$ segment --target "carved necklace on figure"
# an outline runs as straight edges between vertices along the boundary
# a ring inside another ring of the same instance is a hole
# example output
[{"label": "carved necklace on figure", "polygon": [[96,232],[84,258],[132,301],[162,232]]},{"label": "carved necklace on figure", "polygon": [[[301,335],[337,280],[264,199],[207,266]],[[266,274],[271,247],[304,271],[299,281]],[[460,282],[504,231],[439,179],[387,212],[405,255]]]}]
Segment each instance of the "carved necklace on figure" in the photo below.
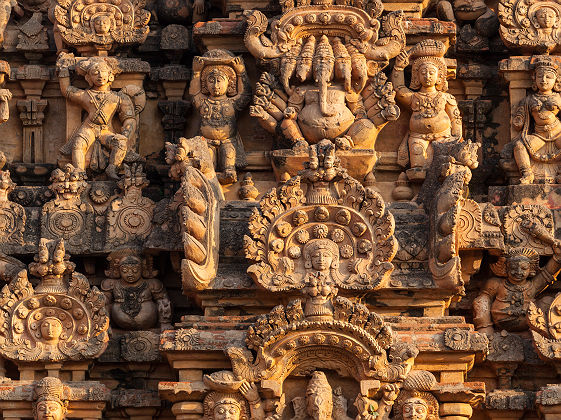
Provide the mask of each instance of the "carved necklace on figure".
[{"label": "carved necklace on figure", "polygon": [[228,106],[228,101],[220,100],[222,99],[217,100],[209,98],[205,98],[200,109],[200,114],[202,119],[210,126],[216,126],[218,127],[224,124],[225,119],[229,114],[227,104]]},{"label": "carved necklace on figure", "polygon": [[421,114],[422,117],[427,118],[431,118],[437,116],[440,111],[444,109],[446,102],[446,100],[442,92],[428,92],[426,93],[417,91],[412,102],[412,110]]},{"label": "carved necklace on figure", "polygon": [[557,95],[553,94],[548,94],[534,93],[530,106],[532,111],[537,111],[538,115],[541,119],[547,119],[554,110],[559,107],[559,101],[557,101]]}]

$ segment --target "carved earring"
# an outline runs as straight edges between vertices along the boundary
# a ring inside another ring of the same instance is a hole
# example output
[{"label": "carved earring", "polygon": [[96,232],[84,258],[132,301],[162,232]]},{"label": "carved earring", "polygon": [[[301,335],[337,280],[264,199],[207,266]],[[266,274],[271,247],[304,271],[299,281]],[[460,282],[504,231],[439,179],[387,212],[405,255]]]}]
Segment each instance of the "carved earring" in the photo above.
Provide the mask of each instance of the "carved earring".
[{"label": "carved earring", "polygon": [[307,269],[311,269],[312,267],[311,259],[307,257],[305,260],[304,267]]}]

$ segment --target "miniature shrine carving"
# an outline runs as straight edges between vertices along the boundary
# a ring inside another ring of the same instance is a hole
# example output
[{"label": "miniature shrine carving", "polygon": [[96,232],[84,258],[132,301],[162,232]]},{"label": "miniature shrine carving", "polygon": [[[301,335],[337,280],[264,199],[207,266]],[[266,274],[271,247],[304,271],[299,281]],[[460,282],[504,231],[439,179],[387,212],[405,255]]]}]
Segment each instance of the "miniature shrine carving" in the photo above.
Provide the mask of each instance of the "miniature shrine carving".
[{"label": "miniature shrine carving", "polygon": [[33,416],[35,420],[62,420],[66,418],[68,402],[65,398],[65,391],[63,383],[58,378],[49,376],[40,380],[34,385],[33,394]]},{"label": "miniature shrine carving", "polygon": [[[95,287],[91,288],[87,279],[84,275],[74,271],[75,264],[69,261],[69,255],[66,254],[63,239],[57,242],[41,240],[38,253],[27,271],[20,271],[14,279],[1,290],[3,298],[0,309],[6,322],[0,327],[0,353],[5,359],[23,362],[44,362],[92,359],[101,354],[107,346],[109,322],[105,309],[105,296]],[[32,286],[27,276],[28,272],[39,280],[37,286]]]},{"label": "miniature shrine carving", "polygon": [[272,26],[271,39],[265,36],[268,24],[264,15],[256,10],[246,11],[248,26],[244,39],[246,47],[253,56],[271,64],[279,61],[279,77],[272,72],[263,73],[257,85],[250,114],[257,118],[264,128],[274,134],[278,129],[282,134],[280,143],[290,148],[301,149],[308,144],[314,144],[324,139],[329,139],[342,149],[373,149],[378,133],[388,121],[397,119],[399,111],[395,103],[391,85],[380,70],[404,48],[405,35],[402,26],[403,15],[394,11],[379,22],[383,4],[374,0],[369,6],[369,13],[360,9],[361,4],[333,5],[329,2],[323,5],[283,4],[283,16]]},{"label": "miniature shrine carving", "polygon": [[[411,169],[407,172],[410,179],[423,178],[423,174],[431,163],[434,153],[432,143],[454,141],[462,137],[462,120],[455,98],[447,92],[447,67],[444,59],[445,47],[442,42],[427,40],[416,45],[409,53],[403,52],[396,58],[396,63],[392,72],[392,81],[396,89],[398,100],[410,108],[412,112],[409,124],[409,131],[399,150],[399,163],[404,166],[410,163]],[[412,59],[412,76],[410,89],[405,86],[403,70],[408,64]]]},{"label": "miniature shrine carving", "polygon": [[158,272],[152,269],[151,258],[147,257],[142,258],[138,253],[132,250],[122,250],[111,253],[108,258],[111,267],[106,272],[108,278],[104,279],[101,285],[101,289],[105,294],[109,310],[107,312],[111,314],[111,320],[115,326],[127,330],[153,329],[159,323],[161,330],[171,329],[171,304],[164,286],[156,277]]},{"label": "miniature shrine carving", "polygon": [[93,223],[94,211],[92,205],[82,197],[87,185],[85,172],[67,163],[63,169],[56,169],[51,173],[49,189],[54,193],[55,198],[44,205],[41,214],[41,237],[55,240],[61,238],[65,240],[67,249],[77,252],[91,248],[91,234]]},{"label": "miniature shrine carving", "polygon": [[[125,87],[118,92],[111,91],[111,85],[120,70],[118,60],[111,57],[93,57],[85,59],[76,58],[71,54],[61,53],[57,61],[57,68],[62,95],[69,101],[82,107],[87,114],[79,129],[75,132],[60,150],[63,155],[70,155],[74,166],[82,170],[89,168],[96,172],[103,171],[112,179],[119,179],[118,171],[123,161],[132,162],[140,161],[140,157],[135,151],[137,136],[138,113],[143,109],[145,98],[144,91],[133,85]],[[86,89],[80,89],[70,84],[70,68],[74,68],[78,74],[83,74],[90,87]],[[120,132],[115,132],[112,125],[115,115],[120,120],[122,127]]]},{"label": "miniature shrine carving", "polygon": [[557,114],[561,100],[559,80],[559,67],[557,63],[547,56],[536,57],[534,62],[533,79],[532,87],[535,92],[530,94],[520,102],[512,118],[512,127],[521,134],[506,146],[502,153],[504,165],[508,165],[508,158],[513,158],[520,174],[519,184],[531,184],[535,182],[559,182],[559,162],[561,158],[561,123]]},{"label": "miniature shrine carving", "polygon": [[231,184],[237,181],[237,175],[236,168],[243,168],[246,164],[245,152],[237,128],[237,114],[246,107],[250,101],[251,89],[242,58],[233,56],[229,51],[221,50],[214,50],[206,53],[201,57],[195,57],[193,64],[194,72],[189,91],[193,98],[193,103],[199,114],[201,121],[199,130],[202,141],[206,141],[211,152],[215,164],[218,180],[223,184]]}]

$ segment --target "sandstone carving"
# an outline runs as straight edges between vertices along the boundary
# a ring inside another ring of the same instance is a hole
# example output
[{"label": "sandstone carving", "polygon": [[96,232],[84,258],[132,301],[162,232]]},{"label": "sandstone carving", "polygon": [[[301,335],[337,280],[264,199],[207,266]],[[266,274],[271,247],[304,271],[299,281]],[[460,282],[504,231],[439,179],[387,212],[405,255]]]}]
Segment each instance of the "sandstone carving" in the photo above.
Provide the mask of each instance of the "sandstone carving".
[{"label": "sandstone carving", "polygon": [[[400,147],[398,161],[403,167],[409,163],[411,168],[408,172],[409,179],[422,179],[425,172],[432,162],[434,153],[433,146],[434,142],[445,142],[456,141],[462,137],[462,121],[455,97],[447,92],[447,66],[443,57],[446,51],[445,45],[439,41],[425,40],[415,46],[409,53],[401,52],[396,59],[396,63],[392,72],[392,81],[396,89],[398,100],[412,110],[409,126],[409,132]],[[403,70],[409,64],[412,60],[412,76],[410,89],[405,86]]]},{"label": "sandstone carving", "polygon": [[34,399],[33,404],[33,416],[35,420],[62,420],[66,418],[67,408],[68,402],[65,398],[65,391],[63,383],[57,378],[48,376],[37,382],[34,386],[33,395]]},{"label": "sandstone carving", "polygon": [[[132,162],[140,160],[140,156],[136,152],[138,115],[144,107],[145,95],[143,90],[133,85],[127,86],[117,92],[110,90],[116,74],[120,72],[119,61],[112,57],[94,57],[85,59],[75,58],[72,54],[60,53],[57,62],[58,77],[62,94],[70,103],[74,103],[81,107],[87,114],[79,129],[74,132],[60,151],[64,155],[70,155],[74,166],[82,170],[89,168],[95,172],[104,171],[110,179],[119,179],[118,171],[123,161]],[[77,73],[84,76],[90,87],[86,90],[71,86],[69,70],[73,67]],[[117,133],[113,128],[113,120],[116,115],[121,123],[122,129]]]},{"label": "sandstone carving", "polygon": [[559,315],[560,295],[558,294],[549,306],[543,307],[538,306],[537,302],[529,302],[527,313],[527,323],[530,328],[534,345],[540,358],[546,361],[552,361],[557,363],[561,358],[561,338],[559,334]]},{"label": "sandstone carving", "polygon": [[[369,290],[384,287],[393,268],[391,261],[397,251],[397,242],[393,235],[394,227],[394,217],[385,210],[385,204],[380,195],[371,189],[365,189],[359,182],[348,176],[335,155],[335,145],[327,139],[310,147],[309,161],[297,177],[291,178],[278,188],[266,193],[260,203],[260,209],[255,209],[250,220],[250,235],[243,238],[247,258],[255,262],[247,271],[258,285],[272,291],[300,289],[305,293],[320,299],[328,298],[331,293],[326,289],[339,287],[344,289]],[[300,185],[301,181],[309,185],[305,195]],[[368,275],[362,276],[363,267],[369,267]],[[342,187],[339,194],[336,188],[338,183]],[[318,296],[316,288],[324,290]]]},{"label": "sandstone carving", "polygon": [[507,46],[523,52],[524,54],[557,52],[560,37],[559,28],[561,9],[558,3],[549,1],[539,1],[533,2],[526,0],[501,0],[499,3],[500,34],[503,41]]},{"label": "sandstone carving", "polygon": [[82,197],[87,185],[85,172],[67,163],[63,169],[55,169],[52,173],[50,179],[51,183],[49,187],[56,197],[44,205],[41,214],[41,237],[54,240],[64,239],[66,247],[70,252],[80,252],[91,249],[94,212],[92,205]]},{"label": "sandstone carving", "polygon": [[24,244],[23,234],[25,229],[26,215],[23,206],[13,202],[9,199],[9,195],[17,185],[11,179],[9,170],[2,170],[6,162],[6,156],[0,151],[0,251],[7,253]]},{"label": "sandstone carving", "polygon": [[182,279],[184,291],[193,290],[200,290],[206,288],[215,277],[218,263],[219,233],[219,204],[224,198],[220,185],[213,167],[213,162],[208,148],[205,141],[200,136],[190,139],[180,138],[177,144],[166,143],[166,162],[171,166],[169,172],[171,178],[181,182],[181,188],[176,192],[169,209],[179,213],[180,229],[184,247],[185,257],[181,262]]},{"label": "sandstone carving", "polygon": [[[41,240],[38,253],[27,271],[20,271],[14,279],[2,289],[2,301],[0,309],[5,320],[0,329],[0,353],[4,358],[21,362],[44,362],[80,360],[90,360],[100,355],[107,348],[109,320],[105,310],[105,296],[96,287],[92,288],[84,275],[74,271],[75,265],[69,261],[69,256],[66,252],[63,239],[57,242]],[[37,279],[35,287],[27,278],[28,272]]]},{"label": "sandstone carving", "polygon": [[[561,252],[560,243],[542,229],[544,239],[548,239],[554,248],[554,254],[544,267],[539,268],[539,254],[531,248],[513,248],[493,265],[493,270],[497,276],[488,280],[483,289],[473,303],[474,311],[474,322],[478,330],[490,334],[496,329],[511,331],[523,331],[527,329],[526,316],[532,301],[543,290],[557,280],[557,276],[561,268]],[[534,224],[530,229],[539,231],[540,227]]]},{"label": "sandstone carving", "polygon": [[402,384],[402,388],[396,401],[394,411],[394,420],[439,420],[439,404],[437,400],[430,391],[436,386],[436,378],[430,372],[417,370],[411,372]]},{"label": "sandstone carving", "polygon": [[57,44],[57,48],[60,52],[65,46],[71,46],[82,52],[102,53],[110,50],[115,46],[126,46],[141,43],[145,41],[149,31],[148,24],[150,13],[143,9],[145,2],[141,0],[125,0],[117,2],[102,0],[97,1],[74,0],[70,1],[58,1],[52,6],[51,19],[54,24],[55,40]]},{"label": "sandstone carving", "polygon": [[561,123],[558,116],[558,106],[561,102],[559,79],[559,67],[557,63],[547,56],[540,56],[534,60],[533,81],[532,86],[535,92],[528,95],[519,103],[512,117],[512,127],[520,133],[502,152],[502,156],[506,163],[513,158],[520,174],[519,184],[531,184],[535,182],[559,182],[559,162],[561,158]]},{"label": "sandstone carving", "polygon": [[395,104],[392,86],[380,71],[405,46],[405,36],[402,26],[403,14],[394,11],[381,20],[377,20],[382,10],[382,2],[374,1],[369,4],[368,11],[361,10],[362,3],[357,2],[334,5],[329,1],[310,5],[309,2],[283,2],[283,15],[271,27],[271,39],[265,36],[268,24],[266,17],[258,10],[244,11],[249,24],[244,38],[246,47],[253,56],[272,65],[278,62],[278,76],[271,72],[264,72],[256,86],[253,105],[250,109],[250,114],[258,119],[261,125],[271,133],[280,132],[282,145],[297,149],[329,139],[342,149],[373,149],[378,133],[388,121],[397,119],[399,111]]},{"label": "sandstone carving", "polygon": [[[10,68],[9,63],[3,60],[0,60],[0,124],[7,122],[9,118],[9,101],[12,97],[12,93],[7,89],[3,87],[10,76]],[[1,27],[2,23],[0,15],[0,46],[3,38],[3,30]]]},{"label": "sandstone carving", "polygon": [[171,329],[171,305],[165,288],[161,281],[156,278],[158,272],[152,269],[152,259],[147,257],[143,258],[136,252],[132,250],[122,250],[111,253],[108,258],[110,266],[106,273],[108,277],[101,283],[101,289],[105,294],[107,301],[108,312],[114,325],[125,330],[138,330],[154,328],[159,323],[161,330]]},{"label": "sandstone carving", "polygon": [[218,180],[223,184],[231,184],[237,181],[237,174],[236,169],[245,167],[245,152],[237,128],[237,118],[238,112],[244,109],[250,101],[251,89],[242,58],[233,56],[228,50],[211,50],[201,57],[195,57],[193,64],[194,72],[189,91],[193,99],[193,103],[199,114],[201,121],[199,130],[202,141],[207,143],[216,167]]}]

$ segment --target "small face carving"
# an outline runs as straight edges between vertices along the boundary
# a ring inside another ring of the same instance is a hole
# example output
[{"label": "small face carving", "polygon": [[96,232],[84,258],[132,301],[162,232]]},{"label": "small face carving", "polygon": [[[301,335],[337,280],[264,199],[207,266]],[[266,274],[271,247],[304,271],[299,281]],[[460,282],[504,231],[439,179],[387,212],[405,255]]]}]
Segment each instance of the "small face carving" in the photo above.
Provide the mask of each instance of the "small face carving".
[{"label": "small face carving", "polygon": [[111,21],[109,17],[105,15],[101,15],[101,16],[96,17],[93,22],[94,31],[95,31],[97,35],[106,35],[109,33],[111,26]]},{"label": "small face carving", "polygon": [[89,78],[92,84],[97,87],[101,87],[107,85],[110,81],[112,73],[108,66],[100,63],[101,64],[96,64],[91,67],[88,72]]},{"label": "small face carving", "polygon": [[60,403],[56,401],[50,401],[41,401],[37,404],[36,411],[36,420],[62,420],[64,417],[64,410]]},{"label": "small face carving", "polygon": [[518,283],[525,281],[529,277],[531,268],[531,263],[529,259],[523,256],[518,256],[520,257],[510,258],[507,262],[507,270],[508,278],[511,282]]},{"label": "small face carving", "polygon": [[550,68],[539,67],[535,72],[535,83],[538,88],[541,92],[550,91],[552,90],[555,84],[557,76],[554,70]]},{"label": "small face carving", "polygon": [[54,342],[58,341],[63,331],[63,327],[60,321],[56,318],[49,317],[44,319],[41,325],[40,329],[42,338],[47,341]]},{"label": "small face carving", "polygon": [[227,76],[223,73],[219,71],[215,70],[210,72],[207,77],[206,81],[208,89],[212,97],[219,97],[225,95],[227,91],[229,81]]},{"label": "small face carving", "polygon": [[426,420],[428,415],[428,409],[427,405],[423,399],[417,398],[410,398],[404,403],[403,408],[402,415],[404,420]]},{"label": "small face carving", "polygon": [[422,63],[419,67],[418,71],[419,73],[419,79],[423,87],[432,87],[436,85],[438,79],[439,73],[438,68],[434,65],[430,63]]},{"label": "small face carving", "polygon": [[240,416],[240,410],[238,406],[227,402],[223,402],[216,405],[214,409],[214,420],[239,420]]},{"label": "small face carving", "polygon": [[326,249],[320,249],[315,250],[311,256],[312,267],[316,270],[320,271],[324,271],[328,270],[331,266],[333,260],[333,256],[330,250]]},{"label": "small face carving", "polygon": [[141,278],[142,269],[140,259],[133,257],[128,257],[121,263],[120,268],[120,274],[122,279],[129,283],[133,283],[137,281]]},{"label": "small face carving", "polygon": [[548,7],[542,7],[535,13],[536,20],[541,28],[545,29],[549,29],[554,27],[554,26],[557,21],[557,16],[554,10]]}]

